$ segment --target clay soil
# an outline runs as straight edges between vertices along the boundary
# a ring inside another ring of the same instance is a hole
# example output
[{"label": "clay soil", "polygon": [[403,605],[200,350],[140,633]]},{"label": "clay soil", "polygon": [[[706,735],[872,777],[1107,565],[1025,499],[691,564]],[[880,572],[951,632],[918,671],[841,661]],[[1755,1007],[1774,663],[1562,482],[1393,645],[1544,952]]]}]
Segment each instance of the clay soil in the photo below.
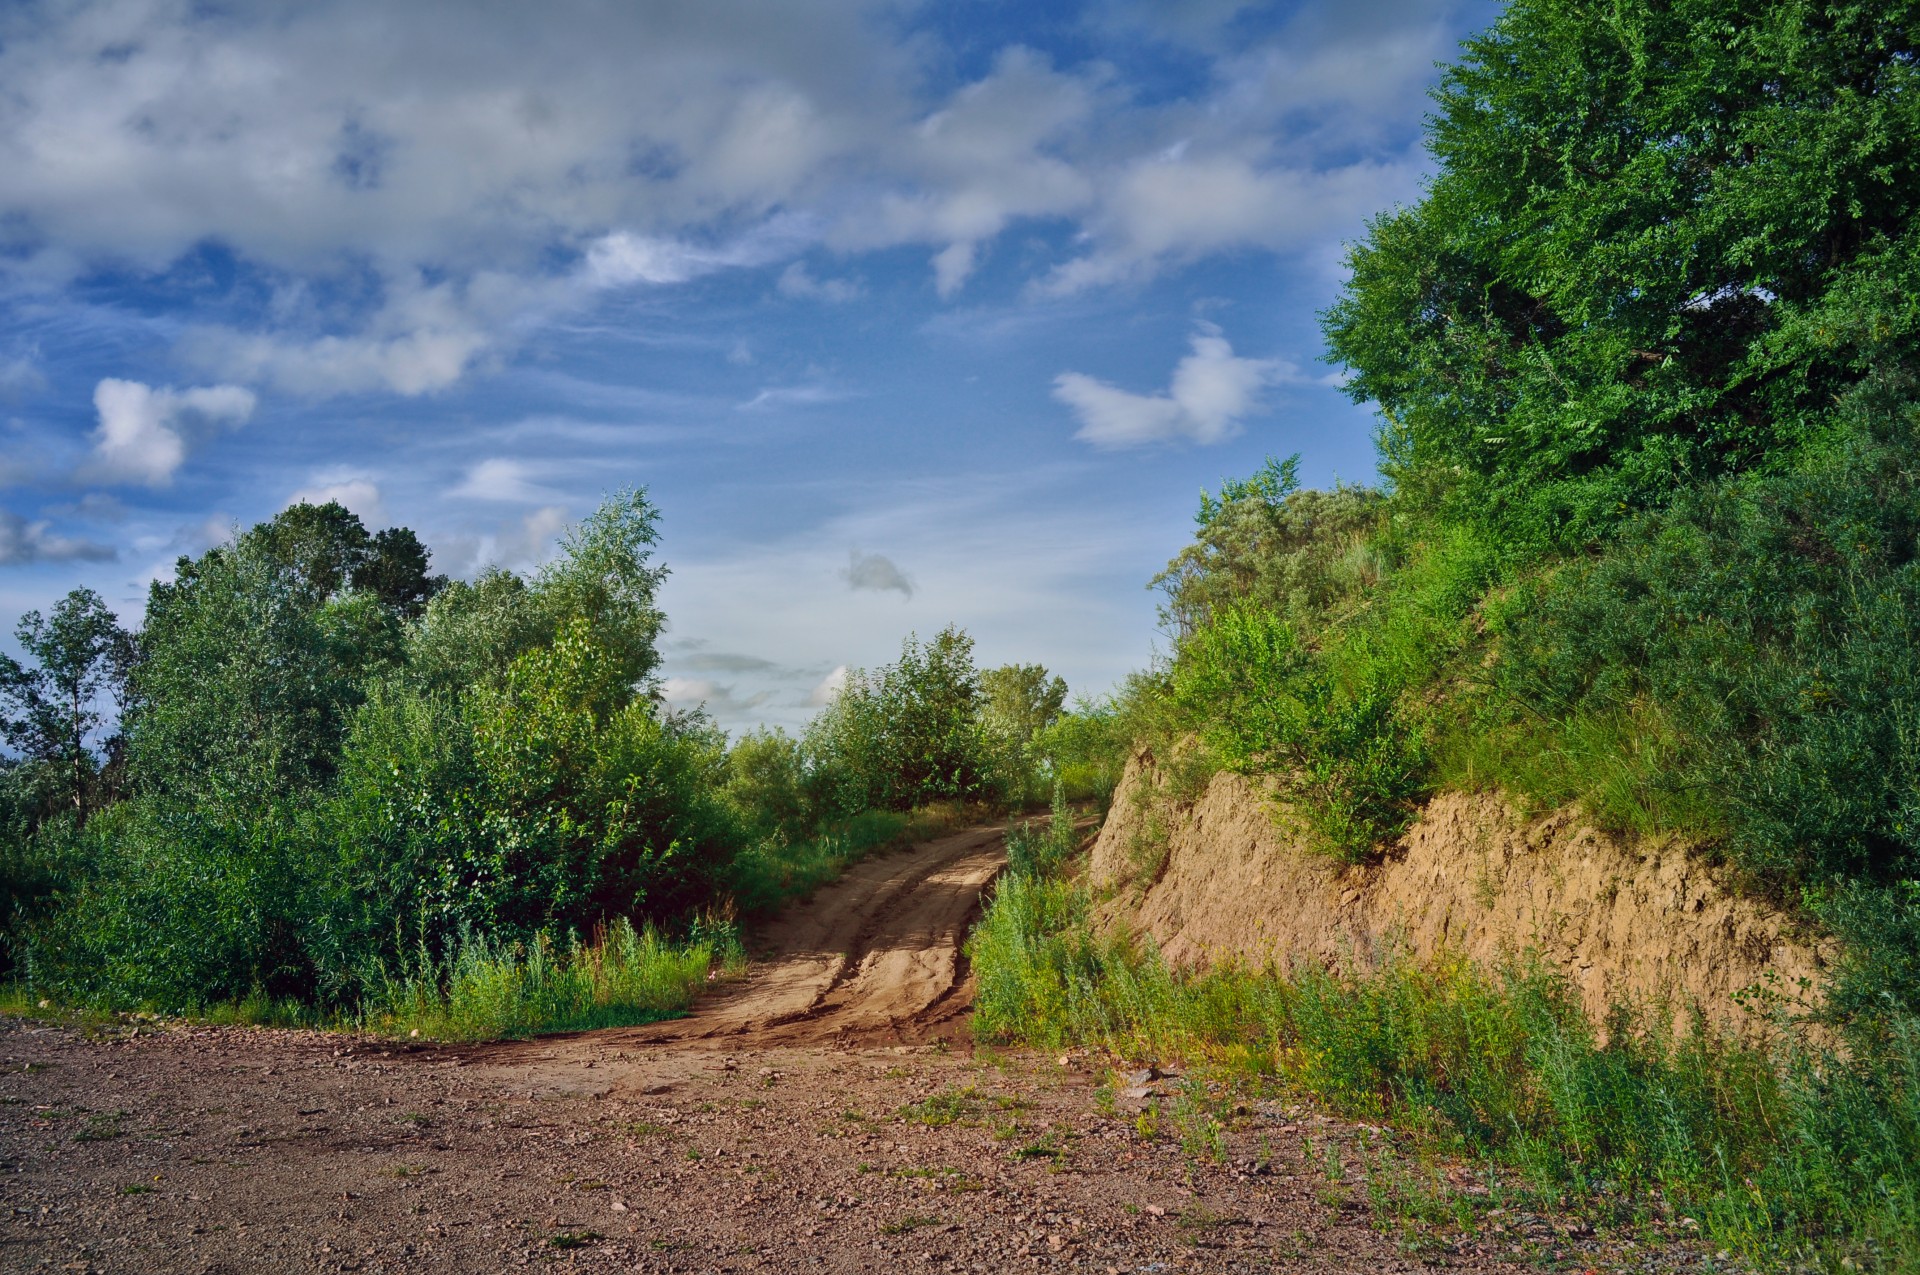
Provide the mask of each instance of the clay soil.
[{"label": "clay soil", "polygon": [[[523,1267],[602,1271],[1310,1271],[1528,1268],[1542,1259],[1596,1264],[1543,1218],[1491,1229],[1449,1252],[1409,1248],[1408,1233],[1377,1226],[1352,1171],[1359,1131],[1292,1108],[1257,1102],[1228,1109],[1221,1153],[1179,1145],[1164,1079],[1146,1096],[1114,1104],[1106,1060],[996,1053],[967,1044],[968,978],[959,944],[1002,857],[997,830],[979,829],[863,864],[772,928],[752,969],[678,1022],[481,1047],[436,1046],[331,1033],[125,1021],[89,1027],[16,1020],[0,1024],[0,1269],[120,1272],[493,1271]],[[1349,1164],[1343,1182],[1328,1179],[1328,1154]]]}]

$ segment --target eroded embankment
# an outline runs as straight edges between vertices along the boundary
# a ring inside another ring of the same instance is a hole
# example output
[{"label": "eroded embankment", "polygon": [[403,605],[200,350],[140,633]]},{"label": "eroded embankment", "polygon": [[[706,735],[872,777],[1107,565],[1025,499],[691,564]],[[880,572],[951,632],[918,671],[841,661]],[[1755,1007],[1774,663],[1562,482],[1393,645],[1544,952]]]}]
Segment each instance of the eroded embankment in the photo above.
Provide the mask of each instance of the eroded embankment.
[{"label": "eroded embankment", "polygon": [[1746,1034],[1759,1024],[1735,997],[1749,987],[1769,984],[1796,995],[1822,986],[1824,955],[1780,913],[1726,888],[1719,875],[1675,840],[1632,841],[1598,831],[1569,809],[1527,820],[1494,795],[1449,793],[1431,800],[1398,846],[1379,863],[1350,867],[1308,851],[1275,820],[1275,807],[1255,781],[1235,774],[1216,774],[1198,798],[1184,803],[1145,800],[1160,780],[1149,758],[1130,762],[1092,854],[1089,875],[1096,889],[1113,892],[1102,918],[1153,938],[1173,964],[1190,965],[1226,960],[1286,966],[1309,960],[1341,967],[1394,941],[1420,959],[1450,950],[1486,964],[1531,948],[1564,972],[1596,1021],[1619,999],[1645,1001],[1666,995]]}]

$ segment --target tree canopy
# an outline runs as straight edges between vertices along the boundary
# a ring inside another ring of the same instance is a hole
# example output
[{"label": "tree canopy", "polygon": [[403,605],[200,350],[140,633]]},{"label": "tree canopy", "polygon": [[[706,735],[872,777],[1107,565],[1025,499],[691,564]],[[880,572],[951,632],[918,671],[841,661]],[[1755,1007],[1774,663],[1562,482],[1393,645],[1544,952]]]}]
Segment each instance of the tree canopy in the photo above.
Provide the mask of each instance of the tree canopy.
[{"label": "tree canopy", "polygon": [[1826,432],[1831,405],[1868,379],[1912,377],[1920,310],[1920,248],[1913,223],[1920,196],[1920,98],[1912,0],[1829,2],[1516,0],[1443,76],[1428,139],[1439,170],[1422,201],[1378,218],[1351,257],[1351,281],[1323,321],[1334,359],[1351,369],[1350,394],[1382,408],[1385,471],[1402,489],[1421,489],[1500,527],[1514,549],[1583,543],[1682,487],[1720,474],[1782,464]]}]

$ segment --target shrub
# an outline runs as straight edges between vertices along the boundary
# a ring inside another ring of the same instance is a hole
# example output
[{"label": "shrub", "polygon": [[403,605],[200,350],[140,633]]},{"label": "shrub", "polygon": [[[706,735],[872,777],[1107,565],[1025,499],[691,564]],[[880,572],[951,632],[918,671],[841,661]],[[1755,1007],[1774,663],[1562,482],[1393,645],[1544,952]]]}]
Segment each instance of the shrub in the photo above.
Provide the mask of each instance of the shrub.
[{"label": "shrub", "polygon": [[903,644],[899,661],[872,672],[850,670],[845,685],[809,726],[803,741],[815,808],[843,816],[867,809],[906,810],[929,802],[989,800],[1001,794],[1003,777],[981,718],[982,699],[970,636],[950,625],[927,644],[910,635]]}]

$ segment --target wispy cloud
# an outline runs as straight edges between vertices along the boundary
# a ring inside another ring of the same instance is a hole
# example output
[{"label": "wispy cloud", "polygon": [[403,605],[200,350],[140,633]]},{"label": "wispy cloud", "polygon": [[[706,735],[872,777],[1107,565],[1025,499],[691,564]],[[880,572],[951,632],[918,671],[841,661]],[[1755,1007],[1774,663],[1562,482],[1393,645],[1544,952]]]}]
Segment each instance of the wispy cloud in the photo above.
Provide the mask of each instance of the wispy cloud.
[{"label": "wispy cloud", "polygon": [[65,537],[53,533],[49,521],[29,521],[24,516],[0,509],[0,566],[15,566],[51,562],[102,562],[117,559],[117,551],[111,546],[85,540]]},{"label": "wispy cloud", "polygon": [[452,497],[515,503],[535,503],[553,500],[557,493],[553,488],[532,481],[533,468],[528,462],[509,458],[493,458],[480,461],[470,467],[462,481],[447,493]]}]

